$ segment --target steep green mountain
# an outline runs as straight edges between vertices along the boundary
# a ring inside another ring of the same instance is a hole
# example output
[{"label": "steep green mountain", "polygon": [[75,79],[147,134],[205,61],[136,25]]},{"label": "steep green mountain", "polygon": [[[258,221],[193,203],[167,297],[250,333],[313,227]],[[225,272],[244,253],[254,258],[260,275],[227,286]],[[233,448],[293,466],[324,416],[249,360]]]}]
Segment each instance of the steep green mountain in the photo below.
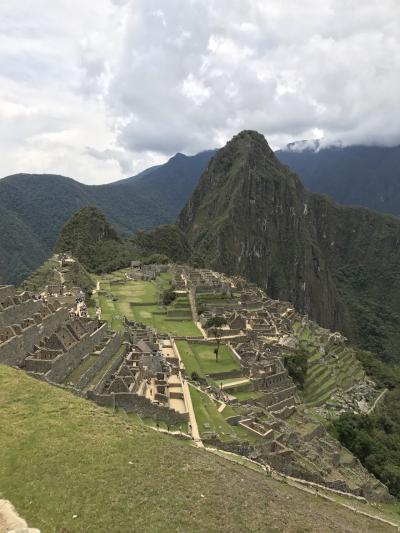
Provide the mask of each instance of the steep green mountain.
[{"label": "steep green mountain", "polygon": [[387,359],[397,359],[400,346],[400,334],[397,327],[400,311],[400,219],[363,209],[339,206],[326,197],[312,193],[305,189],[296,175],[279,162],[262,135],[251,131],[244,131],[236,136],[215,155],[178,219],[178,225],[186,234],[190,244],[211,268],[233,274],[241,274],[262,287],[274,298],[291,301],[300,312],[307,313],[322,325],[332,329],[339,329],[354,342],[363,347],[378,352]]},{"label": "steep green mountain", "polygon": [[0,284],[15,280],[22,280],[38,265],[44,261],[50,252],[50,250],[36,235],[32,229],[28,226],[12,211],[2,206],[0,201]]},{"label": "steep green mountain", "polygon": [[[189,157],[178,153],[165,164],[150,168],[134,177],[102,186],[87,186],[64,176],[20,174],[0,179],[0,251],[0,283],[18,283],[43,262],[50,253],[61,227],[75,211],[85,206],[97,206],[123,237],[140,229],[149,230],[161,224],[169,224],[175,219],[189,197],[201,173],[207,166],[215,151],[208,151]],[[276,152],[278,159],[299,174],[304,184],[313,191],[327,193],[340,203],[366,206],[381,211],[398,215],[400,211],[398,168],[400,161],[400,147],[389,148],[362,146],[313,150],[309,149],[299,149],[299,143],[295,143],[284,150]]]},{"label": "steep green mountain", "polygon": [[382,212],[400,215],[400,147],[356,146],[321,148],[317,145],[313,148],[302,149],[305,143],[293,143],[284,150],[280,150],[276,152],[278,159],[299,175],[303,184],[312,191],[327,194],[340,204],[364,206]]},{"label": "steep green mountain", "polygon": [[130,239],[130,241],[137,251],[140,256],[151,256],[155,254],[161,254],[167,257],[174,262],[187,262],[193,253],[184,233],[175,225],[162,225],[149,232],[140,231],[134,234]]},{"label": "steep green mountain", "polygon": [[87,269],[92,272],[98,273],[105,272],[128,266],[130,261],[136,257],[136,255],[131,246],[120,238],[115,230],[107,221],[103,214],[95,207],[84,207],[72,216],[70,220],[65,224],[59,236],[54,248],[55,253],[65,252],[69,252]]},{"label": "steep green mountain", "polygon": [[64,176],[21,174],[9,176],[0,180],[0,283],[19,283],[33,270],[43,263],[51,252],[58,234],[65,223],[78,209],[87,206],[97,206],[121,235],[126,236],[140,229],[150,229],[174,220],[189,196],[200,174],[207,165],[212,152],[204,152],[190,157],[179,154],[170,159],[166,164],[151,168],[133,177],[106,185],[96,186],[87,186]]}]

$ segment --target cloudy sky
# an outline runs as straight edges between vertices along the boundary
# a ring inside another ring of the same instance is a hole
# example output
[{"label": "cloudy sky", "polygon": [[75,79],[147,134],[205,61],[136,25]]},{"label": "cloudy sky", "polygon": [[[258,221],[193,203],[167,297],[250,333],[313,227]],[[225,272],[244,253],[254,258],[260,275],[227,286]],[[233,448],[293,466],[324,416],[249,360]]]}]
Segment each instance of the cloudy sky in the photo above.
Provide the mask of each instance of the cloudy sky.
[{"label": "cloudy sky", "polygon": [[264,133],[274,149],[294,140],[323,138],[325,143],[400,144],[400,0],[175,0],[0,0],[0,176],[20,172],[43,172],[63,174],[88,183],[103,183],[131,175],[180,151],[189,154],[219,146],[241,129],[255,129]]}]

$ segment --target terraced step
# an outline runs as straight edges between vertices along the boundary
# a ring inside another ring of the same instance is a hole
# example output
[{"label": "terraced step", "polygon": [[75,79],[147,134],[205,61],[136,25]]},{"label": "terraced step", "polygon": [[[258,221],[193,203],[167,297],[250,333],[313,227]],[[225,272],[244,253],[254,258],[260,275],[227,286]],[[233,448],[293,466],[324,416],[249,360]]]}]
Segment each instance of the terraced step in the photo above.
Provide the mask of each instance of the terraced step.
[{"label": "terraced step", "polygon": [[71,384],[76,385],[82,376],[98,358],[98,355],[90,354],[84,358],[81,362],[64,380],[64,384]]},{"label": "terraced step", "polygon": [[316,380],[322,375],[326,372],[326,366],[324,365],[318,365],[314,367],[310,370],[308,368],[307,375],[305,382],[305,386],[307,387]]},{"label": "terraced step", "polygon": [[311,392],[319,388],[327,381],[333,378],[332,372],[330,367],[323,367],[323,372],[319,373],[318,379],[313,379],[310,385],[306,385],[306,387],[305,387],[307,391]]},{"label": "terraced step", "polygon": [[305,398],[305,402],[308,404],[316,404],[314,403],[320,404],[329,399],[332,394],[337,390],[336,384],[330,380],[323,386],[315,391],[311,394],[306,393]]},{"label": "terraced step", "polygon": [[98,371],[84,388],[84,391],[93,390],[97,385],[105,374],[110,368],[112,365],[123,352],[125,348],[122,344],[117,351],[112,355],[110,359],[107,360],[105,365],[98,370]]},{"label": "terraced step", "polygon": [[316,407],[328,401],[331,397],[336,391],[336,387],[333,389],[327,389],[325,392],[315,399],[310,400],[306,400],[305,404],[306,403],[308,407]]}]

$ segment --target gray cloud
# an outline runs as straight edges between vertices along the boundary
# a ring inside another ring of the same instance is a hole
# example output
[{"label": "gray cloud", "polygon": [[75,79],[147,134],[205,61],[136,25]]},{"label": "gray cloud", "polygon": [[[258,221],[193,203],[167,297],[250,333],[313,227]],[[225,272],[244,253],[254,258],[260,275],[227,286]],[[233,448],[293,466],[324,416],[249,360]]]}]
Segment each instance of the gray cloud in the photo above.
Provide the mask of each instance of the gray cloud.
[{"label": "gray cloud", "polygon": [[344,0],[284,0],[114,0],[58,0],[26,0],[22,5],[11,0],[3,0],[0,7],[0,142],[8,151],[0,175],[25,170],[64,173],[92,183],[119,178],[161,161],[177,151],[191,153],[220,145],[242,128],[252,128],[263,132],[273,147],[279,147],[293,140],[321,138],[321,144],[343,143],[400,144],[400,111],[397,94],[400,81],[400,3],[396,0],[355,0],[350,4]]}]

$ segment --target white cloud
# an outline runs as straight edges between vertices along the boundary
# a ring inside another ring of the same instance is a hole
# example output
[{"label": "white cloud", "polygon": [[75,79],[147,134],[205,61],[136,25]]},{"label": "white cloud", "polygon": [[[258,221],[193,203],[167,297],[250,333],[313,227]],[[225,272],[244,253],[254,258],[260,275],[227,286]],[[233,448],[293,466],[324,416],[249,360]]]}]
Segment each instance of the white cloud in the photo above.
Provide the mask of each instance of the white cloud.
[{"label": "white cloud", "polygon": [[148,165],[158,163],[178,151],[191,153],[220,145],[242,128],[252,128],[263,132],[274,148],[295,140],[324,136],[323,142],[400,144],[400,109],[397,102],[400,79],[400,3],[396,0],[355,0],[350,4],[344,0],[200,0],[66,0],[25,0],[21,2],[2,0],[0,7],[0,141],[4,155],[1,160],[0,175],[21,171],[62,173],[92,183],[105,182],[135,173]]}]

